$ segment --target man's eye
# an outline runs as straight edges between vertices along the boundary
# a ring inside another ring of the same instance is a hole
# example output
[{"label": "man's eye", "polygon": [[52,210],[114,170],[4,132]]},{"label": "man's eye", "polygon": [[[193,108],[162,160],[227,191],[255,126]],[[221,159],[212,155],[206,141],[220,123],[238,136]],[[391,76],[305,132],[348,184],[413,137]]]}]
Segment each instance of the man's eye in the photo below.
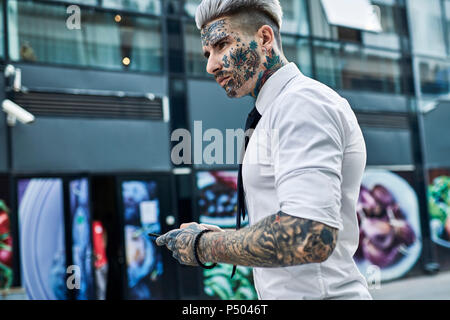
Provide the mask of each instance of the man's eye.
[{"label": "man's eye", "polygon": [[228,43],[225,41],[218,44],[218,46],[219,50],[223,49],[226,45]]}]

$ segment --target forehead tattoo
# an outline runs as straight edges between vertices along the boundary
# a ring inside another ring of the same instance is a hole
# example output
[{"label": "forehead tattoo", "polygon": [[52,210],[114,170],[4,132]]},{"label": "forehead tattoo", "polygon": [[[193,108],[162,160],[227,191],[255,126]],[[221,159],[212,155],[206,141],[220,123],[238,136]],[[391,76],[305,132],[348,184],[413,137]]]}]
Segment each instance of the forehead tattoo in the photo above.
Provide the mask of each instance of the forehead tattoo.
[{"label": "forehead tattoo", "polygon": [[209,46],[215,44],[216,41],[220,39],[225,37],[229,34],[228,29],[226,25],[226,19],[222,19],[212,23],[208,26],[202,30],[201,35],[202,46]]}]

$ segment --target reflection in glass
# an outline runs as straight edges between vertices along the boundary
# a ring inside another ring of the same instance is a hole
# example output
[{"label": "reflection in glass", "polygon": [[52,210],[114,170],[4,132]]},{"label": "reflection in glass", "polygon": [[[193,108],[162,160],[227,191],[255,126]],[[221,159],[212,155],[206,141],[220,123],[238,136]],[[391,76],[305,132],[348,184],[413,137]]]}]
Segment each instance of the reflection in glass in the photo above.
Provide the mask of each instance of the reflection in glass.
[{"label": "reflection in glass", "polygon": [[443,62],[439,61],[429,60],[421,60],[418,65],[419,67],[419,72],[421,93],[427,95],[440,95],[449,93],[450,63]]},{"label": "reflection in glass", "polygon": [[354,45],[323,42],[315,41],[315,58],[317,77],[318,80],[336,89],[361,90],[391,93],[401,93],[401,85],[400,54],[380,50],[366,49],[362,49],[358,46]]},{"label": "reflection in glass", "polygon": [[405,25],[405,22],[396,21],[396,19],[401,17],[401,15],[396,15],[396,10],[398,10],[395,6],[395,0],[372,0],[372,4],[375,5],[380,15],[380,20],[382,28],[382,32],[378,33],[362,32],[362,42],[366,45],[385,47],[397,50],[400,50],[400,35],[404,33],[399,29],[401,25]]},{"label": "reflection in glass", "polygon": [[16,1],[9,1],[10,53],[11,59],[15,61],[26,61],[96,67],[111,69],[126,69],[144,71],[160,72],[162,68],[162,51],[160,21],[151,18],[120,16],[108,13],[98,12],[92,9],[83,9],[80,29],[69,29],[66,25],[67,14],[65,6]]},{"label": "reflection in glass", "polygon": [[381,32],[381,26],[379,16],[369,0],[320,0],[328,22],[328,24],[358,30],[363,30],[373,32]]},{"label": "reflection in glass", "polygon": [[414,52],[417,54],[436,56],[446,56],[446,48],[444,38],[444,33],[441,6],[439,0],[429,0],[425,1],[421,0],[408,0],[408,4],[413,45]]},{"label": "reflection in glass", "polygon": [[312,77],[311,59],[309,41],[306,39],[297,39],[294,37],[283,36],[283,50],[286,57],[288,61],[296,63],[300,69],[303,74],[307,76]]},{"label": "reflection in glass", "polygon": [[327,20],[322,7],[320,1],[310,1],[310,5],[312,30],[314,36],[322,38],[337,40],[358,42],[365,45],[372,46],[384,47],[396,50],[400,50],[400,36],[398,36],[404,32],[398,28],[405,23],[395,20],[402,15],[395,15],[396,8],[394,0],[373,0],[371,1],[380,15],[380,20],[383,32],[377,33],[361,31],[354,29],[332,26],[328,24]]}]

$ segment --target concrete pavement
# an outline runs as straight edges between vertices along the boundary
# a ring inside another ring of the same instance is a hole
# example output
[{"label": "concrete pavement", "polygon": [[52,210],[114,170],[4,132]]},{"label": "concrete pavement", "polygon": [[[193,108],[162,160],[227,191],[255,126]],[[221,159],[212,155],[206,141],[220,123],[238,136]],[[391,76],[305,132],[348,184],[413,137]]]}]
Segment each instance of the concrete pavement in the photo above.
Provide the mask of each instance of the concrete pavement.
[{"label": "concrete pavement", "polygon": [[379,289],[374,289],[370,290],[374,300],[450,300],[450,271],[440,272],[434,275],[428,275],[398,280],[386,283],[381,283]]}]

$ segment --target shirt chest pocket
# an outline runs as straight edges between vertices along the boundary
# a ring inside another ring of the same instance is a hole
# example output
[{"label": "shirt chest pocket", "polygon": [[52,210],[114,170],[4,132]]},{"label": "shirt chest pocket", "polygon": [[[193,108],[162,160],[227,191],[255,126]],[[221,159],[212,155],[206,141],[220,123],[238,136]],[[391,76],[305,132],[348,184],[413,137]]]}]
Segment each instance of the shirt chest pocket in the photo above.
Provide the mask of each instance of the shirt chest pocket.
[{"label": "shirt chest pocket", "polygon": [[257,170],[256,174],[266,177],[274,175],[274,163],[271,151],[271,138],[269,134],[263,130],[256,130],[253,135],[248,146],[246,153],[246,158],[248,159],[248,163],[253,165]]}]

